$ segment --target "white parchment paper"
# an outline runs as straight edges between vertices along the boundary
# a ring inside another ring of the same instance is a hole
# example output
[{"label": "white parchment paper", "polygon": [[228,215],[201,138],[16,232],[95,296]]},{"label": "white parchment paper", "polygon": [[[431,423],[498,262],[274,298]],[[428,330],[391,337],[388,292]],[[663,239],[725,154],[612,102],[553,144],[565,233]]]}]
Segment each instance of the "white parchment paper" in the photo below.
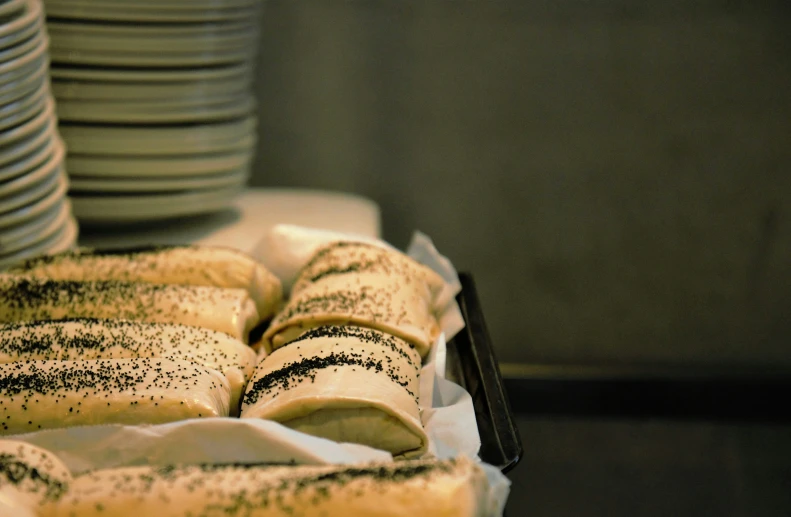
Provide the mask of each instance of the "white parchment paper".
[{"label": "white parchment paper", "polygon": [[[249,463],[345,464],[392,460],[389,453],[361,445],[339,443],[294,431],[275,422],[255,419],[205,418],[148,426],[109,425],[46,430],[13,437],[48,449],[60,457],[75,474],[95,469],[147,464],[158,465],[207,462],[222,463],[236,462]],[[439,299],[441,333],[424,363],[421,373],[419,398],[422,422],[429,438],[429,453],[442,459],[464,455],[476,459],[481,444],[471,396],[461,387],[445,378],[446,343],[464,327],[464,320],[454,298],[461,288],[457,273],[451,262],[439,253],[428,236],[416,231],[407,251],[409,255],[437,272],[447,284]],[[255,248],[253,255],[281,278],[286,289],[290,288],[298,272],[320,246],[331,241],[352,239],[392,248],[389,244],[366,237],[288,225],[276,225],[265,235]],[[501,516],[511,483],[497,468],[483,464],[490,486],[488,507],[492,516]]]}]

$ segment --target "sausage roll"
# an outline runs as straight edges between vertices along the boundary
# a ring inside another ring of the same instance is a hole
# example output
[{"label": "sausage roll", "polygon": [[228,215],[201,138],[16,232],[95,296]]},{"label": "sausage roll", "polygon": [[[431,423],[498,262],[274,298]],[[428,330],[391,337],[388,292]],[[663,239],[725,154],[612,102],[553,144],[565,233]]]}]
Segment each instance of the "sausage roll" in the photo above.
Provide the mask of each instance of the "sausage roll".
[{"label": "sausage roll", "polygon": [[36,279],[4,274],[0,279],[0,322],[38,321],[71,318],[114,318],[157,323],[178,323],[223,332],[246,343],[250,332],[260,321],[255,306],[244,289],[228,289],[213,287],[134,283],[115,281],[77,281]]},{"label": "sausage roll", "polygon": [[418,402],[418,378],[421,365],[418,353],[411,345],[400,339],[375,330],[353,327],[326,326],[311,330],[264,358],[257,367],[244,395],[241,414],[242,418],[262,418],[276,421],[296,430],[341,442],[355,442],[388,451],[396,456],[413,457],[425,453],[427,438],[421,424]]},{"label": "sausage roll", "polygon": [[153,358],[74,361],[32,361],[0,364],[0,434],[19,434],[43,429],[104,424],[154,424],[199,417],[229,416],[230,387],[227,379],[216,370],[204,368],[192,362]]},{"label": "sausage roll", "polygon": [[252,349],[240,341],[220,332],[177,324],[136,322],[127,320],[74,319],[70,320],[0,324],[0,363],[6,363],[30,360],[77,360],[143,358],[161,358],[192,361],[204,367],[214,369],[225,375],[229,382],[231,391],[230,410],[232,416],[238,415],[241,394],[256,365],[256,354]]},{"label": "sausage roll", "polygon": [[36,517],[42,505],[55,502],[65,494],[72,480],[69,470],[55,455],[43,449],[24,442],[12,440],[0,440],[0,516],[19,517]]},{"label": "sausage roll", "polygon": [[414,460],[382,464],[307,466],[227,465],[138,466],[95,471],[76,477],[67,495],[48,508],[47,517],[137,517],[141,515],[155,515],[159,517],[294,517],[413,517],[419,515],[438,517],[482,517],[486,515],[487,481],[483,470],[469,459],[463,457],[452,460]]},{"label": "sausage roll", "polygon": [[267,351],[274,350],[293,339],[308,329],[323,325],[351,324],[380,330],[399,337],[413,344],[424,358],[440,331],[435,303],[443,288],[443,280],[434,271],[399,252],[359,242],[336,242],[321,248],[301,271],[293,287],[290,299],[281,312],[277,314],[263,336],[262,344]]},{"label": "sausage roll", "polygon": [[86,249],[33,258],[10,269],[10,273],[55,280],[108,280],[245,289],[256,305],[260,319],[265,320],[272,316],[282,302],[282,290],[280,281],[265,267],[243,252],[228,248],[207,246],[161,246],[135,249],[101,251]]}]

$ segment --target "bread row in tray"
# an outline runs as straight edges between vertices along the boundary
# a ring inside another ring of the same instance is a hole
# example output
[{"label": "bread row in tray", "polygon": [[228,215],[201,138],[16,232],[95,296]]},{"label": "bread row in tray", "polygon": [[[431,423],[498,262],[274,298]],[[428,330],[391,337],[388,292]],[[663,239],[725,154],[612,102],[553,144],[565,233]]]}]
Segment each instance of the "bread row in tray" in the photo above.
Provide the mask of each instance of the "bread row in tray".
[{"label": "bread row in tray", "polygon": [[486,477],[480,466],[466,458],[451,460],[422,459],[352,466],[329,465],[325,466],[207,464],[119,467],[73,475],[56,456],[45,450],[21,441],[0,440],[0,515],[19,517],[119,517],[148,515],[162,517],[298,516],[347,517],[359,516],[408,517],[419,515],[471,517],[489,514]]},{"label": "bread row in tray", "polygon": [[38,258],[12,269],[0,277],[0,370],[0,435],[23,433],[49,428],[113,423],[150,424],[200,417],[236,416],[274,420],[299,431],[339,441],[359,443],[388,451],[398,458],[419,457],[426,452],[428,440],[421,424],[418,395],[421,364],[439,333],[437,300],[445,284],[435,272],[397,251],[369,244],[336,241],[320,248],[301,271],[288,299],[284,302],[279,280],[262,265],[243,253],[221,248],[182,246],[118,252],[79,251]]}]

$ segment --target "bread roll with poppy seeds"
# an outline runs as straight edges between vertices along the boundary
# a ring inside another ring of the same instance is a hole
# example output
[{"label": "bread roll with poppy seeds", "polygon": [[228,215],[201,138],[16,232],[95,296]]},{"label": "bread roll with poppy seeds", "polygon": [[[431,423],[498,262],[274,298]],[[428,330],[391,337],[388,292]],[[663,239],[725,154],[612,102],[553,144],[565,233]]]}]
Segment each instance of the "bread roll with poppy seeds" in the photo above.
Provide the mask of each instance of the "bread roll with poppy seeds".
[{"label": "bread roll with poppy seeds", "polygon": [[0,363],[6,363],[31,360],[82,360],[136,358],[161,358],[192,361],[204,367],[217,370],[228,379],[231,391],[230,412],[233,417],[238,415],[241,395],[255,367],[257,360],[255,352],[247,345],[224,333],[185,325],[162,323],[149,323],[124,320],[72,319],[74,320],[47,321],[0,324]]},{"label": "bread roll with poppy seeds", "polygon": [[155,424],[200,417],[229,416],[230,387],[226,378],[216,370],[204,368],[192,362],[155,358],[74,361],[28,361],[0,365],[0,435],[18,434],[53,428],[109,424],[124,424],[128,425]]},{"label": "bread roll with poppy seeds", "polygon": [[76,318],[123,319],[156,323],[176,323],[223,332],[246,343],[250,332],[259,322],[258,313],[246,290],[199,286],[191,286],[103,281],[44,280],[3,274],[0,278],[0,322],[8,323]]},{"label": "bread roll with poppy seeds", "polygon": [[55,502],[65,494],[72,480],[69,470],[56,456],[48,451],[22,441],[10,440],[0,440],[0,516],[17,517],[34,517],[38,515],[42,505]]},{"label": "bread roll with poppy seeds", "polygon": [[45,517],[136,517],[143,515],[162,517],[371,517],[412,517],[422,515],[436,517],[484,517],[487,509],[487,483],[484,471],[469,459],[462,457],[454,460],[413,460],[380,464],[307,466],[227,465],[140,466],[95,471],[77,477],[67,495],[46,509]]},{"label": "bread roll with poppy seeds", "polygon": [[356,327],[327,326],[313,329],[275,351],[260,362],[244,394],[241,418],[260,418],[274,420],[296,430],[337,441],[358,443],[388,451],[399,457],[418,457],[426,451],[428,440],[421,423],[418,401],[420,358],[414,347],[400,339],[375,330]]},{"label": "bread roll with poppy seeds", "polygon": [[263,336],[262,345],[270,352],[295,338],[306,330],[324,325],[356,325],[380,330],[396,336],[414,345],[422,357],[426,356],[440,331],[437,315],[442,308],[435,306],[444,286],[442,278],[432,270],[400,252],[358,242],[335,242],[320,249],[301,271],[292,289],[290,299],[272,321]]},{"label": "bread roll with poppy seeds", "polygon": [[106,280],[245,289],[255,303],[259,316],[263,320],[269,319],[278,308],[282,300],[281,281],[262,264],[243,252],[229,248],[208,246],[152,246],[143,248],[112,250],[95,250],[86,248],[33,258],[9,269],[10,273],[52,280]]}]

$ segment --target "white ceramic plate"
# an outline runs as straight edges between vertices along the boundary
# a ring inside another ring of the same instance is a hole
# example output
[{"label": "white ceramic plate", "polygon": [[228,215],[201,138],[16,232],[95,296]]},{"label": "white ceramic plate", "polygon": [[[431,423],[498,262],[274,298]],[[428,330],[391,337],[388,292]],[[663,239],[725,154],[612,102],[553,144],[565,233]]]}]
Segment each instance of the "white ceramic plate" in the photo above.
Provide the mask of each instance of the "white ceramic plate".
[{"label": "white ceramic plate", "polygon": [[17,30],[9,33],[4,31],[5,36],[0,36],[0,49],[6,49],[30,38],[40,31],[43,25],[43,17],[37,16],[34,11],[33,16],[25,17],[22,21],[22,23],[17,25]]},{"label": "white ceramic plate", "polygon": [[143,70],[114,68],[91,68],[71,66],[61,66],[53,65],[51,71],[51,78],[58,80],[74,80],[104,82],[133,83],[164,82],[179,82],[200,81],[222,79],[229,79],[247,76],[251,73],[250,67],[243,65],[239,65],[216,67],[211,67],[199,69],[155,70]]},{"label": "white ceramic plate", "polygon": [[[104,145],[96,145],[91,148],[83,147],[82,142],[76,146],[80,149],[90,149],[90,151],[82,154],[108,158],[128,159],[145,158],[163,159],[172,158],[182,158],[202,153],[209,154],[227,154],[239,152],[251,152],[256,144],[256,135],[250,135],[237,140],[223,141],[211,140],[192,142],[181,142],[177,141],[161,142],[161,148],[131,147],[128,141],[117,148]],[[74,140],[67,140],[63,137],[70,152],[74,147]]]},{"label": "white ceramic plate", "polygon": [[49,175],[29,188],[11,197],[0,199],[0,214],[13,213],[14,210],[28,205],[45,197],[49,193],[55,190],[59,183],[61,177],[66,176],[61,165]]},{"label": "white ceramic plate", "polygon": [[0,24],[0,38],[5,38],[9,36],[25,30],[28,26],[43,18],[42,13],[42,2],[37,2],[25,0],[12,0],[0,6],[0,12],[3,8],[11,10],[5,15],[0,15],[0,17],[8,17],[10,20]]},{"label": "white ceramic plate", "polygon": [[136,9],[159,10],[163,9],[168,10],[222,9],[229,8],[249,7],[261,4],[261,0],[192,0],[188,1],[178,0],[47,0],[47,5],[76,5],[81,6],[94,5],[114,7],[120,7]]},{"label": "white ceramic plate", "polygon": [[0,167],[0,181],[4,182],[10,180],[41,166],[54,152],[57,145],[62,145],[54,133],[45,134],[41,144],[37,147],[32,148],[29,152],[23,151],[24,155],[19,159],[6,166]]},{"label": "white ceramic plate", "polygon": [[65,198],[58,205],[41,216],[23,225],[14,228],[9,232],[5,232],[0,239],[0,255],[4,256],[36,245],[42,241],[49,239],[60,230],[62,229],[70,215],[70,206]]},{"label": "white ceramic plate", "polygon": [[[0,212],[8,211],[6,203],[11,198],[17,200],[21,197],[21,194],[37,185],[42,184],[48,178],[53,175],[56,170],[62,167],[64,156],[64,149],[62,145],[56,144],[53,150],[53,154],[39,167],[27,173],[5,182],[0,183]],[[27,204],[22,201],[21,204]]]},{"label": "white ceramic plate", "polygon": [[50,57],[53,65],[78,65],[120,67],[162,67],[166,68],[189,67],[218,66],[252,62],[256,52],[255,45],[249,47],[227,51],[185,52],[177,53],[173,52],[141,53],[133,51],[119,52],[99,50],[77,50],[66,48],[54,47],[50,48]]},{"label": "white ceramic plate", "polygon": [[[38,55],[30,59],[18,63],[16,68],[10,67],[8,63],[3,64],[4,68],[0,72],[0,86],[4,91],[7,89],[6,84],[23,79],[30,76],[33,72],[39,69],[43,63],[49,63],[48,54],[44,51],[39,54],[39,48],[33,52]],[[21,61],[18,58],[15,62]]]},{"label": "white ceramic plate", "polygon": [[27,3],[27,0],[9,0],[0,4],[0,19],[5,18],[13,18],[15,14],[18,16],[18,12],[23,10]]},{"label": "white ceramic plate", "polygon": [[46,126],[25,139],[6,147],[0,148],[0,177],[7,178],[11,176],[6,172],[6,167],[14,169],[17,162],[25,160],[48,142],[56,137],[55,127],[57,126],[54,118],[49,120]]},{"label": "white ceramic plate", "polygon": [[37,31],[33,36],[23,41],[16,45],[0,50],[0,66],[32,52],[41,46],[46,45],[47,39],[47,35],[45,31]]},{"label": "white ceramic plate", "polygon": [[238,95],[247,94],[252,84],[252,75],[248,74],[227,80],[200,81],[162,83],[123,83],[93,82],[66,80],[53,80],[51,85],[52,91],[58,102],[86,100],[93,102],[100,101],[112,102],[131,101],[177,100],[187,102],[226,95]]},{"label": "white ceramic plate", "polygon": [[135,100],[105,101],[94,99],[86,101],[66,99],[58,99],[57,108],[64,102],[71,106],[89,109],[89,105],[99,105],[102,110],[111,112],[126,111],[132,112],[143,111],[185,109],[192,109],[207,105],[224,104],[242,101],[254,98],[250,92],[242,92],[240,93],[223,93],[218,95],[201,97],[191,96],[168,99],[151,99]]},{"label": "white ceramic plate", "polygon": [[32,94],[43,86],[48,82],[47,72],[48,68],[47,62],[43,60],[39,60],[31,65],[22,69],[23,75],[17,78],[9,78],[8,76],[0,77],[0,105],[5,105],[18,100]]},{"label": "white ceramic plate", "polygon": [[125,156],[115,157],[92,156],[69,154],[66,160],[66,170],[74,173],[86,176],[109,178],[133,178],[142,179],[151,177],[170,176],[197,176],[214,174],[233,171],[240,168],[248,167],[252,159],[252,148],[248,150],[224,154],[199,154],[181,157],[129,157]]},{"label": "white ceramic plate", "polygon": [[47,249],[46,254],[56,254],[77,248],[76,247],[79,235],[79,227],[75,217],[69,217],[66,222],[65,229],[58,240]]},{"label": "white ceramic plate", "polygon": [[[250,47],[257,39],[257,33],[254,26],[248,25],[246,29],[238,29],[181,34],[177,33],[157,35],[147,34],[143,32],[128,34],[116,31],[108,33],[102,33],[82,27],[78,28],[71,26],[48,25],[48,34],[50,38],[51,48],[60,50],[91,51],[100,49],[104,52],[137,52],[141,53],[164,52],[210,52],[236,50]],[[97,26],[106,28],[109,26]]]},{"label": "white ceramic plate", "polygon": [[240,20],[257,18],[260,12],[257,8],[201,9],[189,10],[181,9],[151,8],[135,5],[117,5],[113,3],[100,5],[90,2],[57,2],[53,4],[47,3],[47,15],[54,18],[127,22],[156,22],[160,23],[171,22],[177,23],[190,22],[214,22],[228,20]]},{"label": "white ceramic plate", "polygon": [[32,37],[27,39],[16,45],[0,50],[0,65],[4,64],[17,58],[33,51],[46,42],[46,33],[43,31],[37,31]]},{"label": "white ceramic plate", "polygon": [[73,218],[67,218],[64,224],[50,237],[30,247],[24,249],[12,254],[6,255],[0,257],[0,269],[6,269],[15,264],[34,257],[47,254],[56,253],[72,248],[76,242],[78,235],[78,227]]},{"label": "white ceramic plate", "polygon": [[48,44],[48,39],[45,33],[40,33],[41,37],[36,38],[36,46],[27,52],[19,56],[4,62],[0,63],[0,75],[9,74],[15,70],[23,67],[35,61],[40,58],[45,54]]},{"label": "white ceramic plate", "polygon": [[45,83],[37,91],[12,103],[0,107],[0,131],[17,126],[33,118],[42,112],[46,107],[49,93]]},{"label": "white ceramic plate", "polygon": [[210,124],[180,127],[157,127],[135,128],[111,126],[82,126],[60,125],[60,133],[66,143],[70,153],[93,155],[137,155],[148,156],[222,152],[249,148],[255,142],[255,119],[251,117],[240,121],[218,124]]},{"label": "white ceramic plate", "polygon": [[0,254],[8,253],[25,246],[18,243],[21,241],[27,239],[31,236],[39,234],[50,224],[54,221],[60,219],[64,219],[69,216],[71,212],[71,208],[67,199],[63,198],[52,207],[41,214],[19,225],[4,229],[0,234]]},{"label": "white ceramic plate", "polygon": [[48,99],[45,109],[36,116],[23,124],[9,130],[0,133],[0,156],[5,152],[3,148],[21,140],[39,131],[49,123],[54,117],[54,103]]},{"label": "white ceramic plate", "polygon": [[32,105],[38,102],[45,97],[49,90],[45,83],[39,86],[39,88],[27,95],[6,104],[0,105],[0,119],[6,118],[28,109]]},{"label": "white ceramic plate", "polygon": [[57,103],[58,119],[66,122],[135,124],[146,123],[167,123],[172,124],[212,122],[242,118],[251,115],[255,108],[255,100],[249,95],[227,102],[205,102],[201,104],[180,104],[169,101],[159,102],[134,102],[116,103],[62,100]]},{"label": "white ceramic plate", "polygon": [[39,200],[11,212],[0,214],[0,229],[12,227],[22,224],[40,215],[55,206],[66,194],[68,187],[68,181],[65,174],[60,176],[59,181],[55,189]]},{"label": "white ceramic plate", "polygon": [[[172,24],[103,24],[91,22],[70,21],[66,22],[55,20],[47,20],[47,28],[49,32],[57,32],[63,34],[145,39],[217,36],[221,36],[228,33],[240,33],[244,34],[257,32],[258,25],[256,20],[247,19],[233,22],[187,24],[180,23]],[[188,4],[193,5],[194,1]]]},{"label": "white ceramic plate", "polygon": [[221,174],[191,177],[168,177],[137,179],[125,179],[86,177],[77,175],[74,171],[70,171],[70,192],[76,194],[112,192],[117,193],[182,191],[201,189],[220,188],[246,184],[249,177],[249,168],[245,168]]},{"label": "white ceramic plate", "polygon": [[172,194],[123,196],[85,196],[75,195],[71,196],[74,214],[81,223],[127,223],[151,221],[215,212],[228,207],[236,196],[243,190],[243,185],[218,189],[212,189],[204,191],[194,191]]}]

